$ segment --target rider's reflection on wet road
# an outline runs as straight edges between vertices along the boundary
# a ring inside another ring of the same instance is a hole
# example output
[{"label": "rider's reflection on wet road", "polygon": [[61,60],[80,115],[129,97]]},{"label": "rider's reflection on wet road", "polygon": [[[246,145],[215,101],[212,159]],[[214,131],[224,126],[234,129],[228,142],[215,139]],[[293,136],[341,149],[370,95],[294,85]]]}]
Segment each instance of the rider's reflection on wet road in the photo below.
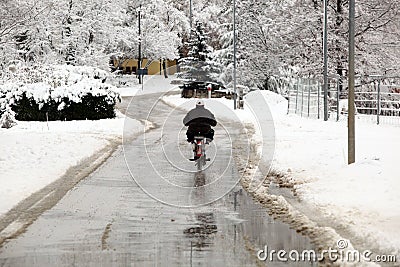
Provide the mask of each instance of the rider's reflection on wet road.
[{"label": "rider's reflection on wet road", "polygon": [[[218,232],[216,222],[211,207],[209,212],[203,211],[199,213],[195,213],[196,224],[184,230],[183,232],[190,242],[190,263],[192,267],[194,254],[199,253],[203,250],[208,247],[213,243],[213,239],[216,233]],[[207,177],[205,171],[199,171],[194,174],[194,179],[193,198],[196,202],[196,198],[201,204],[204,193],[206,182]]]}]

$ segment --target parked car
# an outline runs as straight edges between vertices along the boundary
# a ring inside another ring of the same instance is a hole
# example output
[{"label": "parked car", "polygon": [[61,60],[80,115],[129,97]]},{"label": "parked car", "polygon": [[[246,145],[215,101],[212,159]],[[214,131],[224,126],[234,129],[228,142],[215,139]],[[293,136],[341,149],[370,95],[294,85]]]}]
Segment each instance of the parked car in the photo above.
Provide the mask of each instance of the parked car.
[{"label": "parked car", "polygon": [[229,93],[224,86],[220,84],[215,82],[197,81],[191,81],[185,83],[181,86],[179,87],[182,89],[181,93],[181,97],[184,98],[191,98],[195,97],[199,98],[208,97],[208,86],[211,85],[211,96],[214,97],[223,97],[227,95],[229,95]]}]

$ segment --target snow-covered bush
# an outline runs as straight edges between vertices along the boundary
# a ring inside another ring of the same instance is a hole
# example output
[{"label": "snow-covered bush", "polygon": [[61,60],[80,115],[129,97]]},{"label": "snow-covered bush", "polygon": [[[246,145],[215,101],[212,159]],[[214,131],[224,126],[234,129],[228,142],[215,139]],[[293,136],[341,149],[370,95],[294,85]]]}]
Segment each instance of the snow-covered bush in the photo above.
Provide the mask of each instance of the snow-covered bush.
[{"label": "snow-covered bush", "polygon": [[0,110],[5,110],[5,106],[11,106],[17,120],[70,120],[111,118],[115,117],[114,107],[119,97],[115,87],[105,83],[107,77],[107,73],[99,69],[88,67],[58,66],[35,66],[29,67],[21,68],[14,73],[9,74],[9,80],[0,86]]},{"label": "snow-covered bush", "polygon": [[10,107],[7,107],[3,114],[1,115],[0,120],[0,127],[8,129],[16,125],[17,123],[15,117],[15,112],[12,111]]}]

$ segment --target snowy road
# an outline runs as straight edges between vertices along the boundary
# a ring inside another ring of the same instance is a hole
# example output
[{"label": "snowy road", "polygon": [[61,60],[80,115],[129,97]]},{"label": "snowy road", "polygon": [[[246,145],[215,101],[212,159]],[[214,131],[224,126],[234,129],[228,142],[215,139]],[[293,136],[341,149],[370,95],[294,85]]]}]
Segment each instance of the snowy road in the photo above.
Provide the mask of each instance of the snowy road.
[{"label": "snowy road", "polygon": [[[238,185],[240,176],[231,154],[244,152],[236,147],[243,133],[236,123],[222,122],[216,129],[215,142],[207,151],[211,161],[205,170],[197,172],[193,163],[187,160],[190,156],[190,149],[184,138],[185,132],[181,124],[185,112],[173,109],[159,101],[159,94],[136,96],[134,103],[128,106],[126,99],[120,108],[127,109],[126,115],[151,122],[155,127],[135,139],[126,138],[123,145],[96,171],[70,191],[59,203],[44,213],[19,237],[4,244],[0,251],[0,266],[257,266],[260,262],[257,258],[257,251],[267,245],[270,249],[301,250],[312,248],[308,240],[286,226],[269,218],[264,209],[252,201]],[[296,262],[295,266],[310,266],[310,264]],[[274,266],[288,266],[288,264],[273,262]],[[129,124],[124,128],[129,132]]]}]

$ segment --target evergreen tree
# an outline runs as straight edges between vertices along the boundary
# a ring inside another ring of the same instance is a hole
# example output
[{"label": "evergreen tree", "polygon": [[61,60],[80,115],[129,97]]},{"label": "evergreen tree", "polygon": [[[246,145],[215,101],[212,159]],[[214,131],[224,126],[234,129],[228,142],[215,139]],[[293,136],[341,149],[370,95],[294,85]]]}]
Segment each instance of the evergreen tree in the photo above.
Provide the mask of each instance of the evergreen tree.
[{"label": "evergreen tree", "polygon": [[187,57],[181,59],[180,64],[182,72],[180,73],[180,77],[186,79],[197,81],[218,81],[220,69],[217,63],[212,56],[213,48],[207,44],[207,40],[202,23],[196,22],[194,29],[192,29],[191,36],[187,45],[189,51]]}]

